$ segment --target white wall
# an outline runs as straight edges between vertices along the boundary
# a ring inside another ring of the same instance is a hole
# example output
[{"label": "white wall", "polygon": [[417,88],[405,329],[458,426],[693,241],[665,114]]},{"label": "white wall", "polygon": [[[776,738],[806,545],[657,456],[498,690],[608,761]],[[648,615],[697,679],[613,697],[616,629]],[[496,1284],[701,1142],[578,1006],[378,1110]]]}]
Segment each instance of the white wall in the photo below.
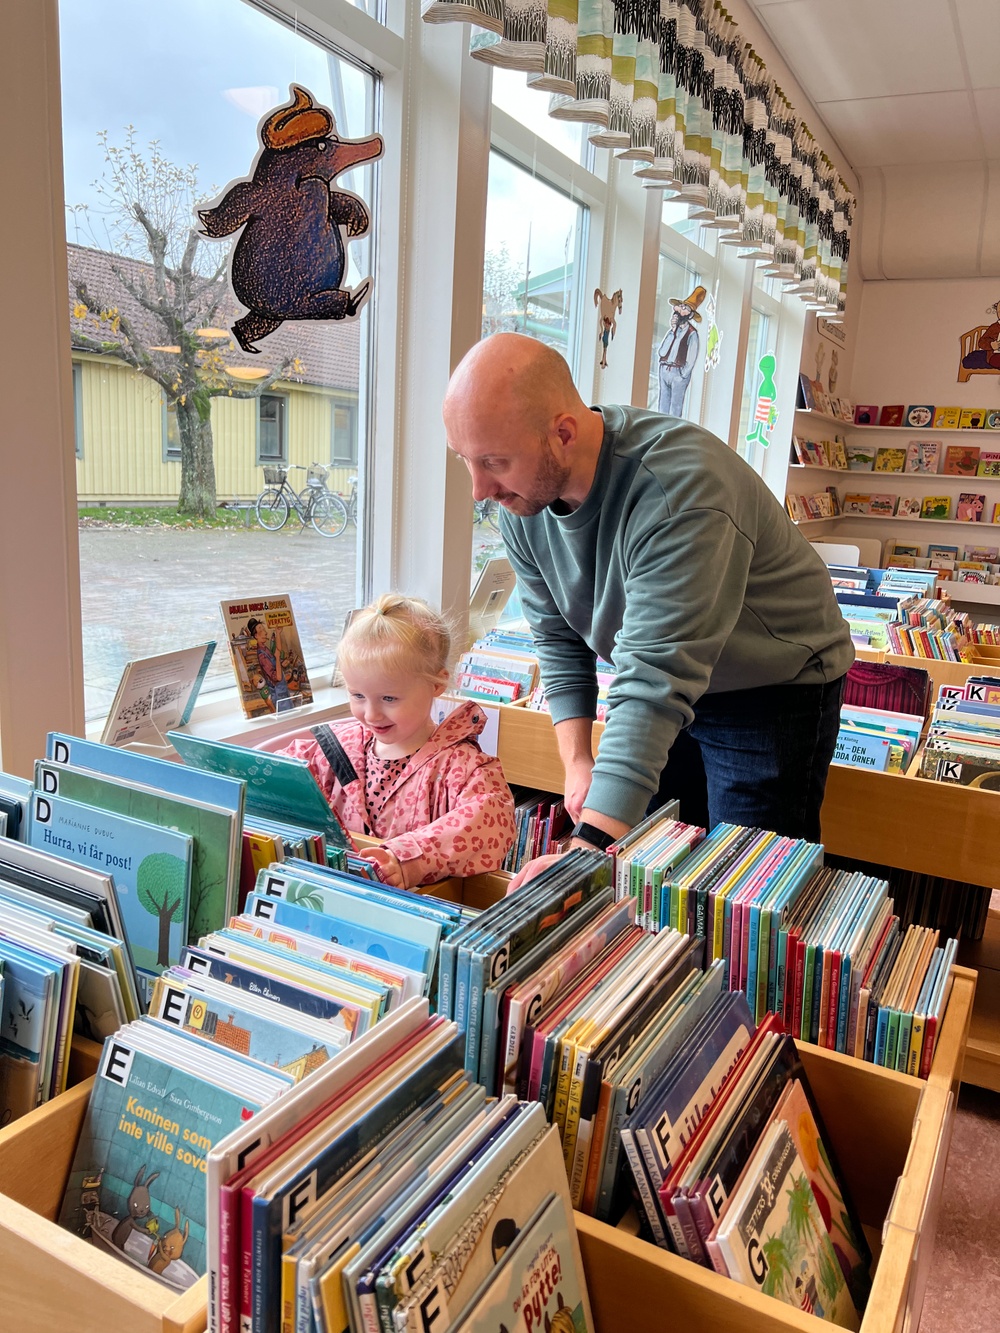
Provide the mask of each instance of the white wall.
[{"label": "white wall", "polygon": [[863,283],[852,382],[853,401],[880,405],[928,403],[937,406],[1000,407],[1000,374],[972,376],[966,384],[958,383],[960,336],[969,329],[992,322],[991,308],[1000,298],[1000,278],[989,279],[906,281],[875,281]]}]

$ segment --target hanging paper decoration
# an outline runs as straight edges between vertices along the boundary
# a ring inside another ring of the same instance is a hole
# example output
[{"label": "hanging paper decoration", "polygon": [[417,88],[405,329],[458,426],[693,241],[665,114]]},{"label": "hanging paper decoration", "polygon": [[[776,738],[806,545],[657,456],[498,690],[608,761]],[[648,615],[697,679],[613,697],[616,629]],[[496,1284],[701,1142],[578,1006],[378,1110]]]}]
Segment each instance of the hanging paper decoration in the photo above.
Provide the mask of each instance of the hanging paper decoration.
[{"label": "hanging paper decoration", "polygon": [[527,73],[529,86],[552,94],[549,111],[553,117],[591,125],[590,140],[630,161],[645,185],[670,191],[670,198],[697,207],[699,220],[722,230],[722,243],[739,246],[746,258],[767,260],[767,271],[813,307],[836,316],[843,311],[854,199],[832,164],[749,44],[735,21],[716,0],[613,0],[423,0],[423,18],[428,22],[467,21],[480,29],[471,45],[475,58]]},{"label": "hanging paper decoration", "polygon": [[346,270],[346,240],[365,235],[371,222],[364,202],[353,193],[333,188],[336,176],[351,167],[381,157],[384,146],[380,135],[358,140],[340,140],[332,113],[315,102],[307,89],[291,85],[292,102],[267,113],[258,127],[262,145],[247,177],[230,182],[215,201],[197,212],[207,237],[223,238],[243,229],[231,252],[229,278],[233,294],[249,312],[233,324],[232,332],[245,352],[258,353],[257,342],[275,331],[286,320],[353,320],[371,294],[372,278],[367,278],[353,290],[342,286]]},{"label": "hanging paper decoration", "polygon": [[700,285],[686,298],[670,298],[670,304],[674,308],[668,328],[658,348],[659,368],[659,384],[658,411],[665,415],[680,417],[684,415],[685,400],[700,350],[700,337],[696,325],[703,321],[699,309],[707,297],[706,288]]},{"label": "hanging paper decoration", "polygon": [[758,366],[761,380],[750,430],[744,438],[748,444],[759,443],[766,448],[770,442],[770,434],[777,420],[777,412],[775,407],[776,389],[773,377],[777,363],[773,354],[769,353],[761,357]]},{"label": "hanging paper decoration", "polygon": [[717,367],[721,358],[721,345],[723,335],[716,322],[717,304],[714,293],[707,298],[705,306],[708,328],[706,336],[706,350],[705,369],[706,373]]},{"label": "hanging paper decoration", "polygon": [[616,290],[610,297],[599,289],[595,289],[594,303],[598,310],[598,337],[602,347],[601,368],[607,368],[607,352],[610,341],[614,339],[617,326],[615,313],[621,313],[623,306],[623,295],[621,289]]}]

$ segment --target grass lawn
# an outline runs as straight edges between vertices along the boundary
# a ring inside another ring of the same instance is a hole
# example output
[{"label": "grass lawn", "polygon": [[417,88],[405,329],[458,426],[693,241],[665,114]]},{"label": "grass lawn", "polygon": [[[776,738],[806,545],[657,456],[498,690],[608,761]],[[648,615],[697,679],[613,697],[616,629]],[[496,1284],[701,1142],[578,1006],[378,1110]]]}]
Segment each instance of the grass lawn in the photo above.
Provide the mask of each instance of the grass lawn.
[{"label": "grass lawn", "polygon": [[181,514],[175,507],[159,506],[109,506],[87,507],[81,506],[78,511],[82,526],[119,527],[142,527],[202,529],[229,528],[246,525],[246,511],[225,506],[217,507],[215,518],[201,519]]}]

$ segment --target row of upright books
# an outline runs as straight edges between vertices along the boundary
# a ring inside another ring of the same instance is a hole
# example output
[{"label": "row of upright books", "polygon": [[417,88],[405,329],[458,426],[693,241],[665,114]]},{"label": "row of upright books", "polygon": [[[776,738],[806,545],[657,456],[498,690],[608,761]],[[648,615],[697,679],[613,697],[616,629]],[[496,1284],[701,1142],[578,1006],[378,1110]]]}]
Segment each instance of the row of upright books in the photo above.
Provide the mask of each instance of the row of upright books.
[{"label": "row of upright books", "polygon": [[978,492],[962,492],[956,497],[940,495],[907,496],[885,493],[846,492],[839,502],[841,513],[846,517],[862,515],[866,516],[912,518],[929,520],[996,524],[1000,518],[1000,503],[991,507],[985,494]]},{"label": "row of upright books", "polygon": [[956,406],[936,406],[927,404],[901,405],[884,405],[859,404],[854,407],[853,417],[855,425],[890,427],[902,427],[921,429],[1000,429],[1000,409],[966,409]]},{"label": "row of upright books", "polygon": [[[528,709],[548,712],[543,686],[540,681],[538,661],[530,631],[505,627],[490,631],[475,643],[464,655],[458,667],[456,693],[481,700],[508,703],[524,701]],[[602,721],[606,719],[608,690],[614,678],[615,668],[612,664],[599,659],[596,665],[598,689],[597,719]]]},{"label": "row of upright books", "polygon": [[989,676],[972,676],[961,686],[941,686],[931,715],[920,767],[920,777],[989,790],[1000,790],[1000,678]]},{"label": "row of upright books", "polygon": [[[941,440],[919,439],[911,441],[905,446],[880,446],[854,438],[844,449],[844,465],[850,471],[870,471],[883,474],[936,475],[993,478],[1000,477],[1000,450],[964,444],[945,445]],[[832,468],[841,466],[838,451],[832,456],[838,460],[829,464]]]}]

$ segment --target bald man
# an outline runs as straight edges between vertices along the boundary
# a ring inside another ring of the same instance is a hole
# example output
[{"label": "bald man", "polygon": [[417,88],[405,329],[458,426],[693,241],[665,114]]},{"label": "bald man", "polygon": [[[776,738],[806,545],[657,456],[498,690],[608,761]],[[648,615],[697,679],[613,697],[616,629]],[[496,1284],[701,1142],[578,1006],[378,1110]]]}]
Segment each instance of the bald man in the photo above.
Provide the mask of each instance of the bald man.
[{"label": "bald man", "polygon": [[[757,474],[718,438],[686,421],[627,406],[588,407],[577,392],[566,363],[556,351],[522,335],[498,334],[474,346],[455,371],[443,407],[448,444],[470,470],[475,498],[499,500],[505,548],[517,575],[522,607],[533,634],[566,777],[566,801],[579,843],[605,847],[669,797],[680,798],[682,819],[705,825],[727,821],[819,840],[820,807],[837,736],[843,678],[855,654],[825,566]],[[595,654],[615,663],[607,721],[595,764],[590,740],[598,693]]]}]

